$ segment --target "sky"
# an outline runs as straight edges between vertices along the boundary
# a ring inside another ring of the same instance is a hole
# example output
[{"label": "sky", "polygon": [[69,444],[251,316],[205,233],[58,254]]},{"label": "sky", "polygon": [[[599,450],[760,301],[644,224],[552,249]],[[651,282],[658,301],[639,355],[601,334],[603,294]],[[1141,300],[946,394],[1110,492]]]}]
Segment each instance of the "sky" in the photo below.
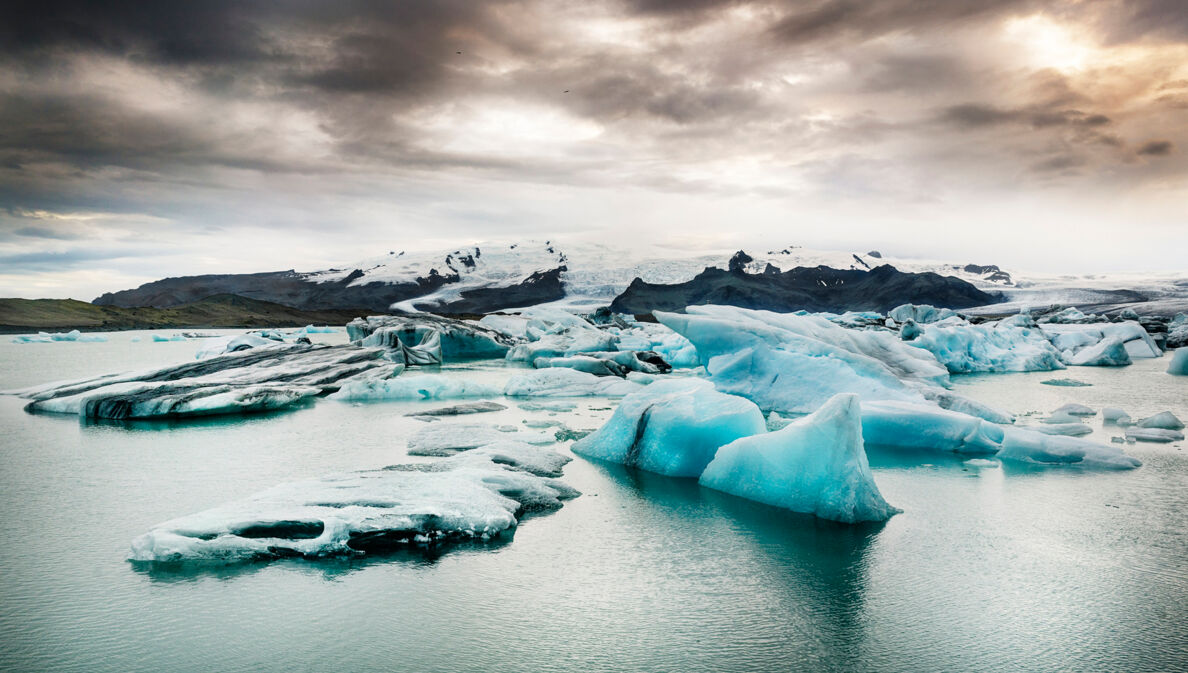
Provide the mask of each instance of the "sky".
[{"label": "sky", "polygon": [[332,267],[394,249],[443,250],[480,242],[537,239],[656,243],[683,250],[795,245],[987,264],[1046,272],[1188,270],[1188,9],[1182,0],[849,0],[400,1],[306,0],[169,2],[8,0],[0,6],[0,296],[91,298],[166,276]]}]

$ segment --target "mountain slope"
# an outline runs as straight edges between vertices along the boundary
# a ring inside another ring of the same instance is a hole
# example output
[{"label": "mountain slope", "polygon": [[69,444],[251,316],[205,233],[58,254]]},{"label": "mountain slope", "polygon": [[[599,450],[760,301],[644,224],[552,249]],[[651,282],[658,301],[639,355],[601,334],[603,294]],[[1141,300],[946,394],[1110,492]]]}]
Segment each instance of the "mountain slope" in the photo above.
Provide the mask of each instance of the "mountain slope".
[{"label": "mountain slope", "polygon": [[719,304],[784,312],[800,310],[838,312],[850,310],[870,310],[884,312],[903,303],[931,304],[938,307],[962,308],[990,303],[998,299],[961,279],[930,273],[905,273],[885,264],[869,270],[842,270],[821,266],[811,268],[799,267],[783,272],[770,265],[763,273],[747,273],[744,266],[751,261],[748,256],[745,262],[732,263],[730,271],[709,267],[688,282],[673,284],[654,284],[638,279],[611,303],[611,310],[618,312],[640,314],[658,310],[680,310],[689,305]]},{"label": "mountain slope", "polygon": [[0,332],[26,332],[40,330],[102,330],[188,328],[293,327],[315,324],[341,325],[367,313],[367,309],[304,310],[232,295],[216,295],[197,302],[169,308],[133,308],[102,306],[69,299],[0,299]]}]

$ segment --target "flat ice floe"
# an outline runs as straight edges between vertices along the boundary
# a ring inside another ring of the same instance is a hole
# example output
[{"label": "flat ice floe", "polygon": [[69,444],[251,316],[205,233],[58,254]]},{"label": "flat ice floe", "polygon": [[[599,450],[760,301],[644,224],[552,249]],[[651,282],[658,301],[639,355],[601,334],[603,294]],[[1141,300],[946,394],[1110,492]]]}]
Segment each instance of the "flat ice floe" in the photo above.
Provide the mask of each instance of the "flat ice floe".
[{"label": "flat ice floe", "polygon": [[131,419],[164,418],[227,414],[282,409],[313,396],[337,390],[344,380],[362,376],[385,378],[397,371],[398,366],[381,359],[382,351],[351,346],[293,345],[283,348],[254,348],[160,369],[102,376],[78,381],[53,383],[16,392],[31,401],[26,407],[27,411],[76,414],[85,419]]},{"label": "flat ice floe", "polygon": [[886,520],[900,511],[885,501],[873,479],[864,448],[858,396],[852,394],[838,394],[817,411],[774,432],[743,438],[722,447],[700,477],[700,483],[708,487],[767,504],[846,523]]},{"label": "flat ice floe", "polygon": [[237,502],[162,523],[132,542],[129,560],[159,562],[192,561],[234,562],[298,556],[309,558],[364,554],[414,546],[430,546],[452,541],[485,540],[508,535],[527,512],[553,510],[580,493],[556,479],[568,458],[549,450],[505,441],[434,463],[399,465],[377,470],[343,473],[319,479],[284,484]]}]

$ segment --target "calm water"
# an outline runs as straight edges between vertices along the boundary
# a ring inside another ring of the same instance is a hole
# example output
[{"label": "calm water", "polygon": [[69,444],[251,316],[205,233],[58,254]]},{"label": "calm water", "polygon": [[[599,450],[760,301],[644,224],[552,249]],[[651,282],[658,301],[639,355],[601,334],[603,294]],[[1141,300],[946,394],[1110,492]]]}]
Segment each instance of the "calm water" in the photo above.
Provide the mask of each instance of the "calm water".
[{"label": "calm water", "polygon": [[[1177,671],[1188,669],[1188,462],[1182,445],[1130,445],[1145,466],[1129,473],[1020,468],[976,469],[935,455],[901,459],[871,451],[877,481],[888,501],[906,510],[881,527],[851,528],[780,512],[701,489],[695,482],[630,472],[577,459],[566,468],[565,480],[585,493],[556,513],[527,520],[510,544],[454,550],[436,559],[411,553],[363,561],[284,562],[184,570],[146,570],[124,561],[130,540],[158,522],[252,494],[280,482],[403,461],[405,438],[422,424],[404,416],[412,404],[350,405],[325,401],[296,412],[221,421],[147,426],[81,425],[72,417],[28,416],[14,397],[0,397],[0,668],[6,671],[928,671]],[[1055,374],[1095,383],[1088,388],[1055,388],[1039,384],[1052,373],[971,377],[956,382],[961,392],[1018,413],[1050,410],[1066,402],[1121,405],[1135,417],[1166,409],[1188,419],[1188,379],[1166,376],[1164,359],[1117,370],[1081,368]],[[0,389],[193,358],[196,343],[130,343],[127,332],[104,344],[0,344]],[[607,400],[583,399],[573,413],[507,411],[464,419],[508,424],[531,418],[559,420],[574,428],[594,428],[609,414]],[[511,373],[496,363],[454,370],[459,375],[496,382]]]}]

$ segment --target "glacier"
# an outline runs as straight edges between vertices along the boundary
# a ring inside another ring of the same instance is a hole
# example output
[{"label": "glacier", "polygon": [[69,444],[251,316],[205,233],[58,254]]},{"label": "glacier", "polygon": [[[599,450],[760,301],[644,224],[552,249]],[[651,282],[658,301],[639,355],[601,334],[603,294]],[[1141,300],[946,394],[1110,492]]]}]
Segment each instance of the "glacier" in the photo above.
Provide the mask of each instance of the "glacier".
[{"label": "glacier", "polygon": [[573,444],[571,449],[576,453],[591,458],[637,467],[646,471],[677,477],[698,477],[711,461],[718,448],[742,437],[767,432],[763,414],[755,404],[743,398],[715,391],[712,384],[701,379],[660,381],[624,397],[609,420],[598,430]]},{"label": "glacier", "polygon": [[839,522],[852,523],[885,521],[901,511],[886,502],[874,481],[864,448],[858,395],[850,394],[835,395],[813,413],[773,432],[742,438],[720,448],[698,481],[704,486],[758,502]]}]

